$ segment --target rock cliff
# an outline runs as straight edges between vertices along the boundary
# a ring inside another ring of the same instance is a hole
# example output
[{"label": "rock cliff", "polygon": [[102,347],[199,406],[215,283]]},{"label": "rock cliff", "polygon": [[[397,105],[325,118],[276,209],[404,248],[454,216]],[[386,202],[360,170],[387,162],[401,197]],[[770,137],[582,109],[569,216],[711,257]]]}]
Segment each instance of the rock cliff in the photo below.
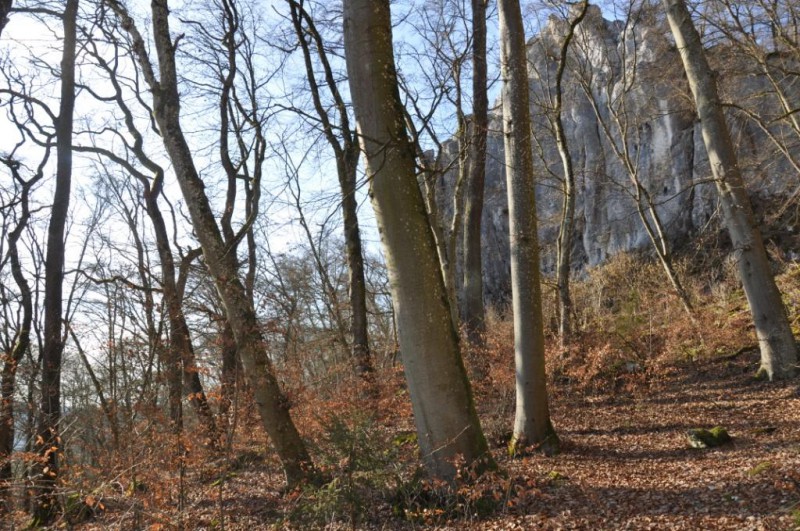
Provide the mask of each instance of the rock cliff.
[{"label": "rock cliff", "polygon": [[[594,5],[576,32],[565,78],[562,114],[576,175],[577,192],[573,262],[575,271],[602,263],[615,254],[627,251],[647,251],[652,245],[638,215],[631,178],[631,166],[649,194],[673,244],[679,246],[707,228],[716,229],[716,196],[704,147],[679,57],[666,29],[642,19],[632,24],[606,20]],[[536,195],[543,273],[553,273],[554,246],[561,214],[561,167],[551,128],[553,80],[565,23],[552,18],[540,34],[529,41],[529,72],[531,87],[531,111],[534,122],[537,191]],[[509,292],[508,212],[506,198],[502,128],[498,104],[490,121],[482,242],[486,300],[494,303],[508,299]],[[729,121],[740,151],[740,160],[753,196],[772,198],[789,195],[797,184],[797,175],[753,122],[732,114]],[[744,100],[764,93],[764,82],[758,75],[744,71],[721,81],[725,98]],[[442,178],[438,194],[443,215],[450,216],[454,171]],[[617,152],[627,151],[632,165],[627,167]]]}]

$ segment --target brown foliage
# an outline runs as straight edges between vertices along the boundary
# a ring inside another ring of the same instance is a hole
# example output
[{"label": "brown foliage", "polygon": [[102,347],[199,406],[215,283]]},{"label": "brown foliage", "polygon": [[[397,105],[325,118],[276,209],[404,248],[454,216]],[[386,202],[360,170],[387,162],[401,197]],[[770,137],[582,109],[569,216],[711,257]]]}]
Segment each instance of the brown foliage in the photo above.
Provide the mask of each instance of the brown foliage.
[{"label": "brown foliage", "polygon": [[[251,396],[241,392],[234,402],[232,432],[221,454],[210,454],[189,416],[183,454],[160,410],[140,410],[121,449],[106,445],[82,446],[80,453],[67,451],[59,492],[66,511],[60,521],[81,529],[167,529],[190,528],[261,529],[408,529],[427,527],[490,529],[743,529],[789,529],[797,525],[800,496],[800,398],[795,385],[761,383],[752,377],[759,364],[742,293],[730,264],[721,260],[700,271],[683,270],[701,311],[696,326],[689,319],[653,264],[623,255],[574,285],[578,329],[574,346],[562,351],[554,335],[548,338],[548,360],[554,422],[562,438],[565,452],[551,459],[536,454],[510,460],[506,451],[514,411],[513,327],[501,312],[489,313],[485,346],[465,348],[465,358],[490,446],[503,471],[479,476],[462,466],[456,487],[428,480],[421,474],[409,398],[402,370],[389,356],[378,358],[379,395],[371,399],[345,357],[325,363],[326,370],[309,379],[302,367],[320,353],[320,345],[307,345],[279,370],[297,423],[328,483],[286,492],[279,463],[267,446]],[[723,425],[733,437],[733,444],[718,449],[696,450],[686,441],[686,430]],[[784,262],[778,279],[795,322],[800,304],[800,266]],[[102,432],[100,413],[74,422],[89,422]],[[26,517],[19,511],[8,519],[22,526]],[[221,393],[210,390],[214,410]],[[389,345],[374,350],[392,352]],[[16,455],[21,467],[25,454]]]}]

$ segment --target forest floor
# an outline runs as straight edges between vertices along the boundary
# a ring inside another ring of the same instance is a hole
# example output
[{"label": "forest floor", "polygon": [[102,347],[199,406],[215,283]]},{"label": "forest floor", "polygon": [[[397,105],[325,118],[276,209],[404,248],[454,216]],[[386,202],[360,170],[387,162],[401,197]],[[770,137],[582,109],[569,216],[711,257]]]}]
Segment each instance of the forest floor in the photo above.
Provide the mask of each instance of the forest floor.
[{"label": "forest floor", "polygon": [[[364,415],[369,421],[327,422],[317,453],[321,468],[329,464],[336,480],[327,487],[284,493],[277,463],[263,458],[263,437],[245,438],[233,450],[237,465],[223,482],[199,468],[186,474],[184,511],[152,502],[120,512],[125,503],[106,501],[107,511],[82,529],[312,529],[586,529],[785,530],[800,529],[800,390],[797,384],[766,383],[754,379],[758,353],[751,351],[734,356],[674,363],[660,367],[656,374],[622,372],[607,390],[580,391],[563,382],[551,385],[553,420],[562,441],[562,453],[550,458],[536,453],[512,460],[505,450],[506,430],[513,415],[512,396],[494,385],[476,385],[479,404],[492,405],[482,409],[483,424],[504,474],[492,474],[453,493],[408,472],[417,460],[408,401],[399,372],[384,391],[379,410],[391,413]],[[686,430],[724,426],[733,438],[732,443],[718,448],[698,449],[690,447]],[[342,454],[330,447],[344,448]],[[391,450],[375,448],[376,443]]]},{"label": "forest floor", "polygon": [[[554,401],[554,418],[563,442],[563,453],[551,458],[536,456],[504,464],[515,474],[538,479],[552,478],[521,514],[502,515],[475,526],[480,529],[536,528],[547,529],[682,529],[781,530],[800,529],[800,396],[797,385],[768,384],[754,381],[755,359],[743,357],[735,361],[708,361],[671,368],[656,381],[627,393],[575,396],[559,388]],[[713,449],[690,448],[686,433],[691,428],[724,426],[734,438],[732,444]]]}]

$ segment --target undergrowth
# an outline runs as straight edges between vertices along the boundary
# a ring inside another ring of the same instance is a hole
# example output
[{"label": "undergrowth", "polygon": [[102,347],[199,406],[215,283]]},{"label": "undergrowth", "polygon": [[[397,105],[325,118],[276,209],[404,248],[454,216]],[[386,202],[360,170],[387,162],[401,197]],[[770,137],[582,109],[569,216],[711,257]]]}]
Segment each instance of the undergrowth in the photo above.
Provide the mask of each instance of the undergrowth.
[{"label": "undergrowth", "polygon": [[[383,526],[387,521],[414,527],[476,522],[499,515],[523,513],[543,490],[555,489],[569,481],[557,470],[535,478],[508,477],[494,471],[480,476],[456,462],[461,474],[453,484],[431,481],[421,472],[409,398],[399,361],[394,354],[382,358],[377,371],[378,398],[366,398],[345,362],[314,382],[302,385],[299,365],[281,369],[295,418],[326,481],[320,486],[308,485],[287,493],[280,491],[282,481],[276,459],[269,450],[257,415],[247,392],[241,395],[231,443],[217,456],[188,436],[182,443],[189,453],[176,460],[177,440],[157,427],[165,424],[157,411],[141,411],[129,430],[138,435],[114,449],[105,433],[92,433],[89,426],[66,434],[86,440],[79,453],[67,454],[59,491],[66,511],[60,523],[75,526],[101,520],[100,527],[167,529],[201,524],[210,529],[225,527],[228,491],[239,476],[259,470],[267,482],[257,503],[265,506],[260,514],[278,526],[302,528]],[[550,391],[555,398],[565,394],[627,393],[646,389],[674,366],[690,367],[702,360],[731,357],[756,344],[747,307],[733,264],[727,260],[707,261],[700,267],[687,257],[676,265],[698,310],[692,319],[683,309],[657,263],[631,255],[621,255],[572,282],[575,334],[566,348],[560,348],[551,328],[547,330],[547,362]],[[493,451],[507,445],[514,408],[513,325],[503,309],[490,311],[483,345],[465,345],[464,354],[484,429]],[[800,332],[800,265],[786,262],[778,264],[777,278],[796,334]],[[202,503],[216,503],[213,517],[189,523],[184,514],[203,507]],[[545,323],[555,322],[555,294],[545,291]],[[187,433],[192,433],[195,420],[187,413]],[[23,482],[15,487],[20,500],[26,496]],[[383,345],[383,352],[394,352],[394,345]],[[10,516],[24,521],[21,509]],[[19,461],[18,471],[29,465]]]}]

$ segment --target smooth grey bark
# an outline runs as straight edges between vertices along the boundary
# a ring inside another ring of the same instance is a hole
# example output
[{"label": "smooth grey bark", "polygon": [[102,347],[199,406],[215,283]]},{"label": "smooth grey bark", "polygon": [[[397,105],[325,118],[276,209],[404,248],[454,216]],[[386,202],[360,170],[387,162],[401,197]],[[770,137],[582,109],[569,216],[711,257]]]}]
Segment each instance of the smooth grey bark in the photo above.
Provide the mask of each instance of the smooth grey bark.
[{"label": "smooth grey bark", "polygon": [[516,411],[513,434],[509,449],[514,454],[529,446],[538,447],[548,455],[559,451],[559,441],[551,422],[546,385],[543,319],[541,305],[540,266],[537,231],[528,75],[526,45],[519,0],[498,0],[498,8],[501,50],[501,65],[504,145],[508,196],[512,299],[514,326],[516,381]]},{"label": "smooth grey bark", "polygon": [[446,259],[442,265],[446,290],[447,290],[451,309],[451,316],[457,331],[461,325],[459,321],[457,279],[456,275],[458,250],[457,245],[463,229],[465,184],[470,174],[469,161],[470,163],[469,142],[471,135],[463,108],[463,92],[461,80],[462,61],[456,59],[451,67],[455,94],[454,102],[457,122],[457,130],[456,134],[458,154],[457,159],[457,176],[453,191],[453,210],[449,225],[446,231],[447,236],[444,248]]},{"label": "smooth grey bark", "polygon": [[[423,199],[434,241],[450,310],[453,327],[456,331],[459,327],[459,319],[457,303],[457,295],[455,287],[455,278],[450,275],[454,272],[453,259],[448,248],[449,235],[440,222],[443,221],[439,208],[435,185],[444,173],[438,161],[432,161],[427,156],[419,141],[420,135],[415,129],[410,116],[406,114],[406,124],[413,139],[414,148],[421,173],[420,184],[423,191]],[[455,188],[461,188],[463,172],[459,170]],[[459,193],[454,193],[454,218],[457,214],[456,206],[459,202]],[[438,154],[442,152],[441,144],[435,139]],[[461,159],[461,153],[459,153],[459,163]]]},{"label": "smooth grey bark", "polygon": [[180,103],[175,55],[175,45],[170,34],[168,1],[164,0],[152,0],[152,22],[155,48],[158,57],[159,75],[157,79],[150,60],[145,42],[127,11],[119,2],[109,0],[109,4],[131,38],[134,52],[153,97],[153,112],[168,155],[172,163],[208,268],[225,307],[226,315],[235,336],[237,347],[265,429],[281,461],[289,487],[313,478],[316,474],[305,445],[290,416],[289,403],[283,394],[273,373],[266,346],[255,311],[239,276],[236,254],[224,240],[205,192],[205,186],[199,175],[180,123]]},{"label": "smooth grey bark", "polygon": [[708,63],[700,36],[693,23],[689,12],[683,0],[663,0],[669,24],[675,39],[695,101],[703,138],[721,204],[724,221],[732,241],[739,273],[753,318],[761,354],[761,367],[759,372],[771,380],[789,378],[795,375],[798,361],[797,348],[782,299],[773,277],[761,234],[757,228],[719,96],[715,75]]},{"label": "smooth grey bark", "polygon": [[465,192],[464,207],[462,312],[462,321],[466,329],[467,336],[471,342],[479,344],[483,342],[485,331],[485,316],[483,296],[483,281],[481,243],[481,223],[483,211],[486,164],[486,153],[488,126],[488,93],[486,47],[487,34],[486,9],[487,0],[472,0],[472,51],[473,73],[472,85],[473,115],[471,135],[471,164]]},{"label": "smooth grey bark", "polygon": [[557,150],[561,159],[564,183],[562,209],[562,214],[557,241],[556,272],[557,270],[556,282],[558,294],[558,332],[562,349],[569,343],[571,332],[572,302],[570,292],[570,283],[572,240],[575,212],[575,176],[563,119],[563,80],[569,47],[577,27],[585,17],[588,10],[588,1],[583,1],[576,17],[570,21],[569,28],[560,49],[555,81],[555,98],[553,116]]},{"label": "smooth grey bark", "polygon": [[59,455],[61,451],[61,441],[59,434],[61,399],[61,375],[62,355],[64,347],[62,294],[65,258],[65,232],[71,192],[73,115],[75,100],[75,76],[78,0],[67,0],[62,17],[64,36],[61,64],[61,80],[59,113],[56,123],[56,179],[51,214],[48,229],[45,263],[44,314],[44,342],[41,363],[41,402],[36,448],[42,460],[36,468],[36,482],[40,490],[34,502],[34,518],[40,524],[50,523],[56,515],[58,504],[55,489],[59,476]]},{"label": "smooth grey bark", "polygon": [[[365,276],[362,245],[357,213],[358,207],[356,192],[357,171],[360,149],[355,132],[351,129],[347,106],[339,91],[335,75],[329,61],[323,40],[313,19],[300,2],[290,2],[293,22],[303,55],[312,101],[326,139],[334,152],[342,200],[341,205],[344,229],[345,248],[348,271],[348,291],[351,315],[350,324],[352,339],[351,349],[357,373],[371,385],[374,371],[369,344]],[[323,81],[333,100],[335,112],[338,122],[338,137],[328,111],[324,106],[320,92],[320,84],[315,73],[312,57],[312,44],[323,70]]]},{"label": "smooth grey bark", "polygon": [[[417,153],[421,185],[424,190],[425,203],[433,232],[449,302],[454,327],[460,330],[457,266],[459,246],[463,239],[464,196],[470,169],[470,147],[471,133],[464,107],[464,89],[462,81],[462,74],[470,49],[470,36],[466,28],[459,30],[458,25],[466,25],[467,19],[462,6],[439,1],[430,6],[431,14],[425,7],[420,13],[423,23],[417,30],[430,49],[433,60],[442,66],[430,66],[441,70],[429,79],[434,95],[429,108],[424,109],[420,104],[423,100],[413,91],[406,90],[405,95],[421,129],[417,130],[417,125],[408,110],[404,108],[408,131]],[[445,147],[439,139],[431,120],[433,113],[445,100],[453,106],[457,128],[453,137],[456,142],[456,156],[451,158],[445,151]],[[455,179],[452,188],[452,199],[437,197],[438,183],[454,169]],[[433,147],[434,158],[421,143],[421,134],[426,132]],[[445,202],[452,204],[452,213],[446,219],[440,207]],[[462,42],[461,30],[465,33]]]},{"label": "smooth grey bark", "polygon": [[459,457],[478,470],[494,465],[481,429],[461,356],[457,332],[453,325],[447,295],[423,198],[415,174],[415,149],[408,138],[395,70],[389,0],[344,0],[344,41],[350,88],[370,185],[370,195],[381,234],[398,326],[400,348],[413,409],[422,458],[429,474],[452,482],[456,475],[455,458]]}]

